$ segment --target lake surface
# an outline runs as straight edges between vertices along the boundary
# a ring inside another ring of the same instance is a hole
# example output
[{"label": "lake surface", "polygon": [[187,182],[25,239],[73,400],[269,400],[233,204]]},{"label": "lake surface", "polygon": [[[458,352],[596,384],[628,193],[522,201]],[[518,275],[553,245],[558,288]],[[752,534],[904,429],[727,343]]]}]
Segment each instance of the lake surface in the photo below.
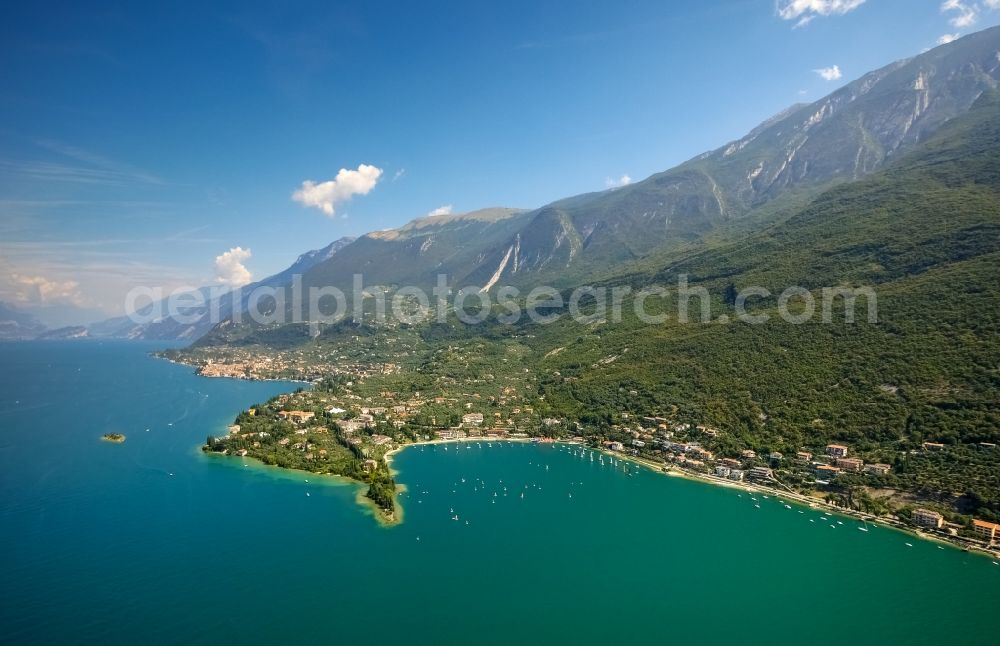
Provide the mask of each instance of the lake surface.
[{"label": "lake surface", "polygon": [[[7,644],[47,642],[313,642],[351,644],[374,641],[431,644],[508,643],[685,643],[732,640],[742,643],[1000,643],[1000,568],[986,559],[878,527],[864,534],[850,518],[820,520],[821,513],[797,507],[787,509],[773,497],[755,508],[747,493],[678,479],[589,457],[570,447],[479,443],[406,449],[394,460],[404,494],[405,523],[386,530],[355,503],[356,488],[306,474],[285,472],[199,453],[207,434],[220,434],[238,411],[297,385],[198,378],[187,368],[147,357],[153,345],[138,343],[54,343],[0,344],[0,640]],[[103,432],[124,432],[128,439],[120,445],[99,441]]]}]

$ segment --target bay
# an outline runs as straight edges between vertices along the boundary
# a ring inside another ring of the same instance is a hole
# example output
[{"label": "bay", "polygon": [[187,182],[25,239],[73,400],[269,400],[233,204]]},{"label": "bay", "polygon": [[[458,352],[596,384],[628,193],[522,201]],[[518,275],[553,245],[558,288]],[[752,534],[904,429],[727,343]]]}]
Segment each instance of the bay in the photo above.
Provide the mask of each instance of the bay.
[{"label": "bay", "polygon": [[[988,559],[879,527],[860,533],[855,521],[780,503],[773,496],[755,509],[746,492],[693,482],[584,455],[574,447],[480,442],[407,448],[395,457],[406,520],[399,526],[382,528],[356,500],[358,487],[338,480],[269,468],[238,459],[204,456],[198,449],[207,434],[219,434],[239,410],[300,385],[198,378],[187,368],[148,357],[148,343],[51,342],[0,345],[0,635],[5,643],[101,642],[212,643],[220,641],[354,644],[374,640],[435,644],[572,642],[687,643],[724,639],[750,643],[941,643],[996,644],[1000,633],[1000,568]],[[106,432],[122,432],[128,440],[120,445],[100,441]]]}]

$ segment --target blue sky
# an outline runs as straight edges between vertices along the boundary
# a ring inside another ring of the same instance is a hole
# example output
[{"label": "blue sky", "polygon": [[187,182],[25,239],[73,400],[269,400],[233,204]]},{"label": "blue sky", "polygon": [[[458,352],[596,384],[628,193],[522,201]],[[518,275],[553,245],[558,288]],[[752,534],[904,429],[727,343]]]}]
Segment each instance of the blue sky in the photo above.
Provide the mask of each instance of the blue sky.
[{"label": "blue sky", "polygon": [[[104,3],[6,3],[0,11],[0,298],[27,306],[60,303],[115,313],[127,288],[139,284],[172,288],[264,277],[285,267],[300,253],[341,237],[394,226],[445,206],[459,212],[492,205],[532,207],[573,194],[606,188],[626,176],[636,181],[734,139],[793,102],[815,100],[867,71],[934,46],[941,36],[967,33],[1000,23],[1000,0],[822,0],[751,0],[660,2],[313,3]],[[292,196],[306,180],[318,184],[297,201]],[[217,257],[235,247],[250,251],[216,262]]]}]

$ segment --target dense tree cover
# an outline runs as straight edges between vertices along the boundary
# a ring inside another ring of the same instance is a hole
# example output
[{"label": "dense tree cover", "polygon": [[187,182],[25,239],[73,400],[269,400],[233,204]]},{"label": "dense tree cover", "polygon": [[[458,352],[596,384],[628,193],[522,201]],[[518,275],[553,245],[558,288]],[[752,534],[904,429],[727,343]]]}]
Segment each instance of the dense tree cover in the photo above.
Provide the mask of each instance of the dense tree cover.
[{"label": "dense tree cover", "polygon": [[370,484],[366,496],[372,500],[381,508],[388,513],[392,513],[395,508],[395,496],[396,488],[395,483],[388,469],[383,463],[370,474]]},{"label": "dense tree cover", "polygon": [[[849,444],[853,455],[893,465],[892,476],[854,481],[850,475],[828,493],[838,504],[877,512],[885,503],[864,490],[872,485],[903,489],[947,502],[967,514],[1000,520],[1000,453],[979,443],[1000,444],[1000,333],[1000,94],[990,91],[968,115],[956,119],[912,153],[868,178],[835,186],[809,200],[789,199],[737,235],[721,235],[644,258],[606,276],[606,285],[625,284],[637,289],[653,284],[675,285],[680,275],[708,293],[709,320],[699,320],[701,298],[692,299],[692,323],[678,321],[678,295],[648,301],[648,312],[668,314],[666,322],[653,325],[640,322],[628,297],[621,322],[580,324],[565,317],[550,325],[500,323],[496,313],[481,326],[463,326],[454,321],[390,329],[342,323],[293,346],[306,355],[346,357],[345,362],[394,362],[401,371],[370,378],[367,389],[442,395],[449,401],[427,406],[403,428],[410,438],[430,426],[454,425],[465,401],[488,415],[507,387],[516,389],[516,404],[534,406],[536,422],[528,431],[554,435],[573,433],[626,440],[616,427],[644,415],[660,415],[675,423],[707,424],[724,431],[704,444],[718,455],[738,455],[742,449],[790,454],[803,449],[818,452],[831,441]],[[869,286],[877,296],[877,322],[866,321],[867,299],[858,299],[854,322],[847,322],[847,303],[842,298],[831,301],[832,322],[820,321],[824,287]],[[802,286],[816,299],[817,316],[802,325],[778,317],[777,296],[789,286]],[[736,321],[736,294],[750,286],[764,286],[772,295],[751,299],[748,312],[771,317],[762,325]],[[251,340],[262,348],[285,348],[294,333],[259,330]],[[347,383],[342,377],[319,386],[330,393]],[[927,441],[945,444],[943,452],[921,451]],[[566,423],[549,426],[536,423],[551,416]]]},{"label": "dense tree cover", "polygon": [[[865,301],[859,301],[855,323],[844,323],[844,301],[835,301],[833,323],[788,324],[776,315],[775,298],[754,300],[751,313],[772,316],[765,325],[707,323],[644,325],[627,316],[623,324],[581,330],[567,321],[539,331],[546,345],[564,345],[565,350],[541,362],[540,388],[548,414],[569,416],[605,429],[625,412],[658,411],[684,421],[700,421],[727,430],[715,447],[729,453],[740,447],[788,452],[843,441],[868,460],[900,463],[900,487],[974,494],[981,515],[995,514],[1000,497],[996,453],[973,448],[980,442],[1000,443],[997,360],[1000,355],[1000,243],[1000,114],[995,94],[914,154],[870,178],[829,191],[782,224],[738,243],[696,252],[666,268],[651,270],[650,278],[666,282],[681,274],[710,293],[712,319],[734,315],[730,289],[762,284],[776,295],[786,286],[801,285],[813,291],[818,304],[822,286],[873,285],[877,294],[878,322],[865,322]],[[942,454],[910,456],[925,441],[941,442],[952,448]],[[663,309],[675,315],[676,298]]]},{"label": "dense tree cover", "polygon": [[[302,427],[277,417],[278,410],[289,408],[275,399],[265,404],[256,406],[253,413],[246,411],[240,414],[234,422],[240,427],[239,433],[220,437],[208,436],[204,449],[208,451],[237,454],[245,450],[248,456],[258,459],[265,464],[361,479],[366,475],[362,465],[364,458],[353,445],[348,442],[336,426],[334,418],[319,410],[310,426]],[[306,444],[313,448],[306,449]]]}]

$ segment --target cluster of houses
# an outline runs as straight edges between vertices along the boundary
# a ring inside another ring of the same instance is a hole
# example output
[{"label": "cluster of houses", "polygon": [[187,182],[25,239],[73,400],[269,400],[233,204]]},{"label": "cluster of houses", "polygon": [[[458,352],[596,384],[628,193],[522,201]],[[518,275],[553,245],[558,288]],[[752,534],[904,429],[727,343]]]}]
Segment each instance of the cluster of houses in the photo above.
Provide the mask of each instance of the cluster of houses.
[{"label": "cluster of houses", "polygon": [[292,411],[279,411],[278,414],[279,418],[298,424],[306,423],[314,419],[315,413],[307,411],[294,410]]},{"label": "cluster of houses", "polygon": [[[493,411],[491,416],[475,409],[488,405],[491,409],[510,403],[517,394],[516,388],[509,386],[503,388],[498,396],[485,397],[474,392],[452,397],[438,396],[423,399],[419,393],[403,401],[396,392],[382,390],[377,397],[362,397],[351,392],[349,383],[347,389],[336,397],[319,398],[321,403],[335,405],[327,411],[334,415],[342,415],[350,410],[355,413],[348,419],[339,420],[338,424],[344,432],[350,434],[366,428],[377,427],[383,420],[400,429],[422,412],[431,430],[455,433],[464,428],[469,435],[477,436],[484,435],[476,430],[496,429],[502,432],[512,432],[518,425],[528,426],[535,411],[529,406],[518,406]],[[431,405],[443,405],[452,410],[456,409],[464,410],[458,424],[452,428],[444,419],[424,408]]]},{"label": "cluster of houses", "polygon": [[[461,399],[444,397],[420,398],[420,392],[402,402],[396,392],[386,391],[380,392],[377,405],[360,405],[363,399],[348,390],[336,396],[325,396],[308,403],[318,403],[324,406],[329,414],[339,418],[336,423],[349,442],[357,446],[384,446],[393,441],[389,436],[370,432],[381,428],[386,421],[395,428],[403,427],[428,404],[450,404],[461,405]],[[512,419],[502,420],[502,413],[496,410],[491,418],[481,412],[471,411],[463,413],[457,426],[429,429],[425,439],[456,439],[468,437],[503,438],[516,438],[527,437],[527,433],[517,432]],[[314,429],[310,424],[315,418],[314,412],[301,410],[281,410],[276,414],[281,418],[302,427],[297,433],[305,433]],[[278,397],[278,403],[286,407],[303,405],[309,399],[308,395],[283,395]],[[510,414],[533,414],[533,408],[525,406],[511,410]],[[475,394],[467,394],[469,401],[464,404],[466,411],[474,407],[474,400],[481,398]],[[507,397],[516,394],[516,390],[509,387],[503,390]],[[437,417],[432,416],[428,419],[432,425],[437,425]],[[349,411],[354,413],[347,419],[341,417]],[[494,402],[498,399],[491,397],[489,401]]]},{"label": "cluster of houses", "polygon": [[[438,429],[434,431],[434,435],[435,439],[446,440],[455,440],[473,438],[481,438],[490,440],[509,439],[525,439],[529,437],[528,433],[510,430],[505,428],[472,428],[466,429],[459,427],[454,428]],[[574,440],[582,443],[584,438],[574,438]]]},{"label": "cluster of houses", "polygon": [[[655,427],[651,429],[640,427],[636,430],[618,429],[629,432],[634,438],[629,442],[611,441],[603,443],[607,450],[636,454],[649,449],[662,452],[665,461],[734,481],[753,480],[770,480],[774,478],[773,468],[783,464],[786,459],[782,453],[775,451],[760,456],[753,450],[748,449],[741,452],[739,458],[729,457],[717,458],[698,441],[673,441],[675,433],[688,438],[695,433],[706,438],[717,438],[722,431],[705,425],[677,424],[669,426],[667,418],[648,416],[640,418],[642,424]],[[803,450],[795,453],[794,462],[811,472],[818,484],[827,484],[843,473],[863,473],[875,476],[883,476],[891,472],[891,465],[883,463],[866,463],[860,458],[849,456],[849,447],[841,444],[828,444],[823,455],[815,456],[811,452]]]},{"label": "cluster of houses", "polygon": [[[293,443],[291,437],[284,437],[278,440],[278,445],[305,452],[305,460],[323,459],[327,457],[327,449],[317,448],[315,444],[304,439]],[[254,448],[259,448],[264,440],[272,435],[266,431],[243,431],[239,424],[234,424],[228,427],[227,438],[244,441]],[[323,434],[329,434],[328,428],[321,426],[297,429],[295,434],[304,436],[308,433]],[[250,452],[245,448],[234,448],[232,454],[244,457]],[[301,423],[310,420],[315,416],[311,413],[299,417]],[[226,448],[222,451],[225,455],[230,453],[230,449]],[[255,415],[257,409],[252,409]]]},{"label": "cluster of houses", "polygon": [[849,447],[841,444],[828,444],[825,450],[826,459],[814,461],[812,454],[805,452],[797,452],[797,459],[812,464],[816,481],[820,483],[828,483],[843,473],[865,473],[870,475],[881,476],[887,475],[891,470],[891,466],[884,463],[872,463],[866,464],[861,458],[849,457]]},{"label": "cluster of houses", "polygon": [[[665,451],[664,460],[703,472],[707,470],[705,461],[713,461],[712,476],[729,480],[766,482],[774,480],[773,467],[782,463],[785,458],[779,451],[765,455],[770,467],[760,465],[757,453],[750,449],[742,451],[739,458],[725,457],[717,459],[697,442],[677,442],[670,440],[673,435],[662,418],[642,418],[644,422],[657,424],[658,430],[653,433],[641,431],[633,432],[633,439],[627,444],[620,441],[607,441],[602,444],[609,451],[636,454],[647,446]],[[849,473],[882,476],[891,473],[891,465],[883,463],[866,463],[860,458],[851,456],[848,445],[834,443],[826,445],[823,455],[815,456],[811,452],[803,450],[796,453],[794,461],[811,470],[818,484],[827,484],[842,474]],[[940,512],[922,508],[913,510],[910,522],[919,527],[947,531],[956,535],[964,527],[946,521]],[[1000,543],[1000,524],[974,518],[972,528],[978,538],[988,543]],[[672,431],[686,433],[695,430],[708,437],[716,437],[719,431],[709,427],[681,424],[673,427]],[[927,442],[923,444],[923,451],[938,451],[946,448],[943,444]],[[995,448],[994,444],[984,443],[979,447],[985,450]]]},{"label": "cluster of houses", "polygon": [[228,348],[223,352],[214,349],[194,356],[193,360],[199,363],[198,374],[208,377],[224,377],[248,379],[265,379],[291,376],[295,378],[311,380],[334,374],[345,374],[360,379],[376,375],[387,375],[399,373],[402,368],[396,363],[379,363],[373,364],[348,362],[344,356],[327,362],[318,361],[317,357],[305,354],[300,351],[283,351],[273,350],[265,354],[252,350]]},{"label": "cluster of houses", "polygon": [[[962,526],[947,522],[944,516],[939,512],[919,507],[911,512],[911,522],[919,527],[936,530],[947,530],[954,535]],[[989,544],[1000,542],[1000,524],[973,518],[972,529],[979,539]]]},{"label": "cluster of houses", "polygon": [[475,412],[473,413],[467,413],[462,416],[462,424],[468,426],[481,426],[484,421],[484,415],[481,413]]},{"label": "cluster of houses", "polygon": [[[824,455],[816,456],[805,450],[796,453],[795,461],[811,468],[817,483],[827,484],[840,475],[846,473],[860,473],[883,477],[891,472],[891,465],[883,463],[866,463],[860,458],[850,456],[850,449],[847,445],[832,443],[825,447]],[[715,461],[713,474],[717,477],[735,481],[766,481],[775,479],[772,468],[753,464],[759,457],[754,450],[743,450],[739,459],[725,457]],[[664,459],[703,471],[704,461],[713,459],[712,453],[694,442],[675,442],[665,439],[654,439],[652,445],[670,453]],[[912,512],[911,522],[920,527],[939,530],[948,530],[955,535],[963,526],[948,523],[941,513],[926,509],[917,509]],[[1000,542],[1000,524],[974,518],[972,528],[979,538],[988,543]],[[770,464],[775,467],[785,459],[780,452],[772,452],[766,456]],[[629,449],[621,442],[612,441],[603,445],[611,451],[625,451]],[[946,445],[926,441],[923,445],[923,451],[941,451]],[[709,437],[716,437],[718,430],[699,426],[694,428]],[[637,438],[631,443],[634,448],[646,447],[646,440]],[[691,425],[678,425],[674,431],[692,431]],[[995,448],[995,444],[983,443],[979,447],[985,450]],[[662,423],[660,418],[642,418],[646,421]]]}]

